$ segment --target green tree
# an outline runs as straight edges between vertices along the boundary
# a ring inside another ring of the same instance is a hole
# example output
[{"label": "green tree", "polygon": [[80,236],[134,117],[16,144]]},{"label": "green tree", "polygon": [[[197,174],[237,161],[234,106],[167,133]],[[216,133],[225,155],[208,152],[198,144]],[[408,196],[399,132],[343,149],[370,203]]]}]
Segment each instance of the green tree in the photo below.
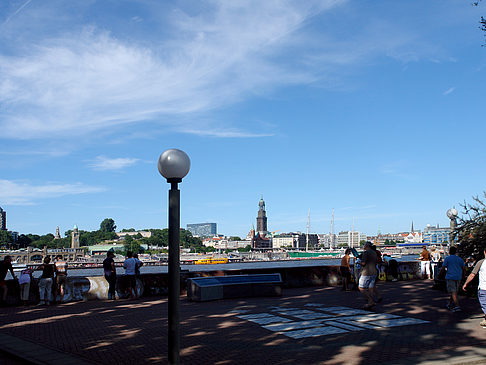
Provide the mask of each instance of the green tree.
[{"label": "green tree", "polygon": [[105,232],[115,232],[116,228],[115,221],[111,218],[106,218],[101,222],[100,227],[100,231]]},{"label": "green tree", "polygon": [[231,241],[241,241],[241,238],[238,236],[232,236],[228,239]]},{"label": "green tree", "polygon": [[452,238],[457,239],[460,244],[458,246],[458,253],[462,258],[473,256],[477,259],[482,257],[482,253],[486,245],[486,192],[483,192],[483,196],[481,199],[479,196],[473,197],[473,202],[471,203],[464,202],[461,206],[463,211],[462,216],[458,216],[457,221],[457,226],[452,233]]},{"label": "green tree", "polygon": [[5,248],[10,248],[13,243],[13,238],[11,234],[8,231],[4,230],[0,230],[0,246],[7,247]]}]

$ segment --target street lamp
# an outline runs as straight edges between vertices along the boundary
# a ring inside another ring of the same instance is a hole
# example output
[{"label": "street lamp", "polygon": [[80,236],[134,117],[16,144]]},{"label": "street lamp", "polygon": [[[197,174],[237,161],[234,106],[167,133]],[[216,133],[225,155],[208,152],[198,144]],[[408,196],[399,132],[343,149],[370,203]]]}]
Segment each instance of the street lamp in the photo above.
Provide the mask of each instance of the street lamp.
[{"label": "street lamp", "polygon": [[180,306],[179,302],[180,290],[180,192],[178,189],[178,185],[187,174],[190,168],[190,160],[186,153],[178,149],[168,149],[161,154],[158,160],[158,169],[161,175],[166,178],[171,185],[169,192],[168,223],[169,229],[168,235],[169,245],[168,270],[169,277],[168,300],[168,334],[169,364],[180,364],[179,352],[180,346]]}]

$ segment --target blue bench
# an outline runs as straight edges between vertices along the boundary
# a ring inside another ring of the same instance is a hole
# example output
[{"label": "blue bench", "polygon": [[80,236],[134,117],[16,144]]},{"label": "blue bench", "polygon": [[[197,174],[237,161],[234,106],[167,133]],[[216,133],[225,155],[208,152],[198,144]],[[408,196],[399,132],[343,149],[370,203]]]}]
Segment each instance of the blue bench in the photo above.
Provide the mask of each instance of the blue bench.
[{"label": "blue bench", "polygon": [[212,300],[245,297],[268,296],[282,296],[282,279],[279,273],[273,274],[260,274],[238,275],[203,277],[192,278],[188,279],[187,288],[187,295],[189,300],[196,301],[208,301]]}]

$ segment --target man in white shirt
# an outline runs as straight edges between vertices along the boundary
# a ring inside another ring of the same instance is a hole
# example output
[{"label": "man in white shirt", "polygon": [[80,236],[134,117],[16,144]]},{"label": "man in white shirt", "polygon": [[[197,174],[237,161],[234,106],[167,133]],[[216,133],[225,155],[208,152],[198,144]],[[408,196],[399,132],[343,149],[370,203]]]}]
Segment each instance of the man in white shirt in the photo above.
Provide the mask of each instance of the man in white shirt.
[{"label": "man in white shirt", "polygon": [[[479,323],[484,328],[486,328],[486,265],[483,265],[486,259],[482,259],[477,262],[471,274],[467,277],[466,281],[463,286],[463,290],[466,290],[467,285],[473,280],[475,276],[479,273],[478,299],[484,314],[485,314],[485,319]],[[484,248],[484,254],[486,258],[486,248]]]},{"label": "man in white shirt", "polygon": [[138,292],[136,286],[136,268],[137,260],[133,257],[133,253],[130,251],[128,251],[126,260],[125,260],[123,265],[125,270],[125,274],[128,280],[128,285],[130,292],[130,296],[133,300],[138,298]]}]

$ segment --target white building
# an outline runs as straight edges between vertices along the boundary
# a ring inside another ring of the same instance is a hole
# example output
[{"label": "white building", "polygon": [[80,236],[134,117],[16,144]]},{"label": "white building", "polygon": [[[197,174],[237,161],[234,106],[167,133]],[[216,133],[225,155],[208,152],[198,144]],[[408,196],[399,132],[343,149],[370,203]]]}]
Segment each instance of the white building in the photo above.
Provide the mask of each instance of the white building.
[{"label": "white building", "polygon": [[318,234],[319,242],[319,246],[323,246],[325,248],[336,248],[337,246],[337,236],[336,234],[332,234],[332,236],[329,232],[329,234]]},{"label": "white building", "polygon": [[294,247],[294,244],[295,240],[294,235],[289,234],[287,235],[283,234],[281,235],[277,235],[273,237],[273,248],[276,249],[286,248],[290,247]]},{"label": "white building", "polygon": [[337,243],[339,247],[345,246],[352,247],[359,247],[360,245],[360,241],[366,241],[367,237],[365,233],[361,233],[358,231],[341,231],[343,232],[339,232],[337,239]]}]

